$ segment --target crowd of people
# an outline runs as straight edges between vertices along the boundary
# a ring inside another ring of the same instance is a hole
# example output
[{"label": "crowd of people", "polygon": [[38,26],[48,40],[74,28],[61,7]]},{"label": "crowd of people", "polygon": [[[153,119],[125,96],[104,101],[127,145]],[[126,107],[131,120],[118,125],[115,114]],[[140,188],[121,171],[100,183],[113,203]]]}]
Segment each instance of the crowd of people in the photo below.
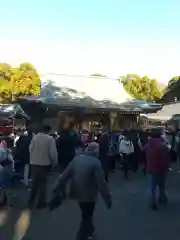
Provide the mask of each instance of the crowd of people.
[{"label": "crowd of people", "polygon": [[[130,129],[119,132],[110,132],[106,126],[100,132],[90,133],[86,130],[79,132],[74,131],[68,127],[64,127],[57,133],[52,133],[50,125],[42,125],[41,129],[36,135],[28,125],[26,131],[24,131],[9,137],[0,136],[0,205],[8,205],[13,207],[12,187],[18,182],[22,182],[25,187],[29,189],[29,196],[27,205],[28,209],[43,209],[47,207],[52,210],[58,206],[69,196],[77,200],[82,214],[80,227],[76,239],[83,240],[91,239],[95,231],[93,223],[93,215],[99,191],[109,210],[112,204],[110,191],[108,187],[109,173],[115,169],[117,164],[119,169],[124,172],[124,178],[128,180],[129,171],[137,172],[139,168],[146,174],[147,173],[149,179],[150,205],[151,209],[156,210],[163,204],[167,204],[168,200],[165,189],[166,178],[170,165],[170,161],[178,161],[180,152],[180,139],[178,131],[174,132],[170,141],[165,132],[159,129],[155,129],[149,132],[137,131]],[[52,200],[47,204],[46,191],[46,187],[49,174],[52,174],[58,171],[60,176],[52,191]],[[156,190],[158,187],[159,193],[158,198],[156,198]],[[67,189],[67,182],[69,182],[69,192]]]}]

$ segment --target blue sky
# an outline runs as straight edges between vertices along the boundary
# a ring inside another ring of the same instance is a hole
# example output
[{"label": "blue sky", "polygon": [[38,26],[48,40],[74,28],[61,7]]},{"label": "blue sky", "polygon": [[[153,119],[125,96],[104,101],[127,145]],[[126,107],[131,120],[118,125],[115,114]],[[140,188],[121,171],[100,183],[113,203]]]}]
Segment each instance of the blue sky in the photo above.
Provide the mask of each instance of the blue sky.
[{"label": "blue sky", "polygon": [[15,65],[23,61],[31,61],[38,69],[41,73],[52,72],[87,75],[93,73],[99,72],[114,77],[128,73],[137,73],[141,75],[147,75],[157,78],[162,81],[167,81],[172,75],[180,75],[179,63],[180,49],[180,1],[176,0],[161,0],[157,1],[153,0],[149,1],[139,0],[93,0],[89,1],[71,0],[33,0],[29,1],[15,0],[0,0],[0,25],[1,29],[0,38],[0,61],[7,61]]}]

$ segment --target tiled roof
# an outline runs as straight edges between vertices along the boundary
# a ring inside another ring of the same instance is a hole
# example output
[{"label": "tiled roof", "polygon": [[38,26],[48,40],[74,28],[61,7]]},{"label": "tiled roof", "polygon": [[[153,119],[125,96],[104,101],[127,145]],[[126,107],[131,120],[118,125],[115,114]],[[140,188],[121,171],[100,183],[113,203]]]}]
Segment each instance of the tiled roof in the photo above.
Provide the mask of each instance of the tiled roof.
[{"label": "tiled roof", "polygon": [[180,102],[176,102],[178,103],[175,103],[164,105],[162,109],[155,114],[147,114],[148,118],[164,119],[166,120],[170,119],[173,115],[180,114]]},{"label": "tiled roof", "polygon": [[92,98],[96,101],[109,101],[114,103],[119,104],[126,101],[130,101],[132,98],[125,90],[123,86],[119,80],[103,77],[90,77],[74,76],[68,75],[50,74],[46,74],[41,77],[42,88],[41,89],[41,95],[44,97],[57,97],[65,95],[65,96],[69,95],[69,97],[73,99],[78,98],[82,99],[86,97]]},{"label": "tiled roof", "polygon": [[127,93],[122,85],[119,80],[103,77],[87,77],[66,75],[56,74],[46,74],[41,77],[41,91],[40,96],[29,97],[29,100],[40,101],[51,104],[68,107],[72,106],[88,108],[109,109],[118,109],[121,111],[135,111],[139,112],[148,110],[156,111],[156,108],[161,106],[153,103],[152,102],[151,106],[145,101],[141,101],[135,100]]}]

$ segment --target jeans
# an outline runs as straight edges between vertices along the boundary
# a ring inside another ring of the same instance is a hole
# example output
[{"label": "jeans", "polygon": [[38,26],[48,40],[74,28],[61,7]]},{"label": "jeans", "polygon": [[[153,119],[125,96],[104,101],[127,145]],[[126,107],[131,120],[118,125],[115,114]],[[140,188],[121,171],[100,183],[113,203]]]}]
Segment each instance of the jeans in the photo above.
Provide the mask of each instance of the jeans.
[{"label": "jeans", "polygon": [[32,189],[30,193],[29,200],[28,202],[29,206],[32,206],[36,198],[37,196],[38,198],[38,205],[43,204],[46,202],[46,191],[47,177],[49,170],[50,167],[48,166],[43,166],[31,165],[32,173]]},{"label": "jeans", "polygon": [[18,179],[22,179],[23,177],[24,167],[24,163],[20,162],[22,161],[15,160],[14,165],[15,171],[18,177]]},{"label": "jeans", "polygon": [[[68,184],[67,183],[65,184],[61,187],[62,198],[63,196],[64,199],[67,198],[69,193],[68,192],[68,186],[67,188]],[[61,174],[63,173],[68,165],[69,164],[65,164],[63,165],[59,165],[59,169]]]},{"label": "jeans", "polygon": [[149,184],[150,198],[151,204],[156,204],[156,190],[158,186],[159,194],[158,199],[160,203],[165,203],[167,201],[167,197],[165,191],[166,174],[167,173],[153,173],[149,174]]},{"label": "jeans", "polygon": [[129,155],[123,154],[122,157],[122,163],[124,175],[125,180],[126,179],[128,179],[128,174],[130,166],[131,158],[131,156]]},{"label": "jeans", "polygon": [[1,193],[3,194],[4,198],[5,199],[7,204],[12,206],[14,201],[14,195],[12,189],[12,181],[14,174],[13,169],[12,171],[12,166],[6,166],[2,168],[0,172],[0,190],[2,191]]},{"label": "jeans", "polygon": [[12,186],[12,181],[14,174],[13,169],[12,171],[12,166],[5,166],[5,168],[4,166],[0,172],[0,187],[3,188],[11,188]]},{"label": "jeans", "polygon": [[95,202],[80,202],[79,205],[81,212],[81,222],[79,230],[77,236],[77,240],[86,240],[94,233],[93,216],[94,211],[95,207]]},{"label": "jeans", "polygon": [[29,179],[30,165],[29,164],[25,164],[24,169],[24,179],[23,179],[24,181],[24,185],[27,187],[29,183]]},{"label": "jeans", "polygon": [[115,155],[111,155],[109,156],[110,170],[115,170],[116,166],[116,156]]}]

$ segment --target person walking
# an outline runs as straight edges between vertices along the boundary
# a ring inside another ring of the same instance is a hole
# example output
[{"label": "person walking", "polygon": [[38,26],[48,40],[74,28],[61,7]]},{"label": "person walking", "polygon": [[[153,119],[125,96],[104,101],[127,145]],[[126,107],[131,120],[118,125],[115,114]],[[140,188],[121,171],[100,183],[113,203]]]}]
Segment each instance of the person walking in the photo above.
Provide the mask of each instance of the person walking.
[{"label": "person walking", "polygon": [[106,126],[104,126],[102,132],[102,134],[99,139],[99,158],[101,162],[105,176],[106,181],[108,181],[109,169],[110,171],[109,154],[110,138],[108,132],[108,127]]},{"label": "person walking", "polygon": [[88,240],[92,239],[93,234],[95,230],[93,223],[93,214],[95,209],[96,201],[97,203],[98,189],[101,194],[108,208],[112,207],[111,206],[111,196],[108,189],[104,176],[104,174],[101,163],[98,158],[98,144],[92,141],[87,147],[84,153],[78,154],[68,166],[60,177],[57,184],[54,189],[53,193],[59,194],[63,185],[71,178],[71,189],[73,198],[75,198],[78,202],[81,213],[81,222],[79,230],[77,234],[77,240]]},{"label": "person walking", "polygon": [[121,155],[123,171],[124,171],[124,175],[125,179],[128,179],[128,174],[132,160],[132,155],[134,152],[134,146],[132,140],[131,142],[130,132],[128,131],[124,131],[123,134],[124,137],[120,140],[118,148],[119,148],[118,151],[119,149],[119,154]]},{"label": "person walking", "polygon": [[15,159],[21,164],[23,171],[23,182],[26,188],[27,186],[28,188],[29,182],[30,163],[29,148],[32,138],[33,138],[33,134],[30,128],[31,127],[28,127],[26,132],[22,135],[19,138],[16,143],[15,152]]},{"label": "person walking", "polygon": [[[80,137],[77,134],[77,133],[72,130],[69,126],[70,125],[66,125],[60,130],[58,139],[56,140],[56,144],[58,156],[58,161],[59,169],[61,173],[65,170],[68,165],[73,159],[74,158],[76,153],[76,149],[81,145]],[[67,192],[67,188],[64,184],[64,186],[62,190],[64,199],[65,198],[66,198],[68,194]]]},{"label": "person walking", "polygon": [[9,206],[13,206],[14,202],[14,195],[12,191],[12,182],[14,175],[14,162],[11,149],[9,146],[8,142],[11,140],[7,139],[5,140],[7,141],[2,140],[0,143],[0,206],[3,205],[7,204]]},{"label": "person walking", "polygon": [[36,197],[37,197],[38,194],[38,199],[37,208],[41,209],[46,207],[46,191],[47,175],[51,168],[55,167],[57,164],[57,153],[56,144],[54,138],[49,134],[51,129],[51,127],[45,124],[42,128],[42,132],[38,134],[33,137],[29,148],[30,156],[30,162],[32,173],[32,190],[31,190],[29,198],[28,203],[29,208],[32,208]]},{"label": "person walking", "polygon": [[158,201],[159,205],[168,203],[167,202],[167,196],[165,192],[165,188],[166,178],[169,166],[170,161],[168,148],[164,143],[161,138],[161,134],[158,130],[153,132],[152,131],[151,137],[148,141],[146,146],[144,148],[146,156],[147,164],[147,172],[149,175],[149,182],[150,202],[150,207],[155,211],[158,207],[156,197],[156,191],[157,187],[159,188],[159,192]]},{"label": "person walking", "polygon": [[131,164],[132,170],[136,173],[138,170],[140,162],[142,162],[142,156],[143,158],[142,153],[142,146],[138,131],[136,130],[131,129],[129,133],[131,141],[132,142],[134,147],[134,151],[131,156]]}]

